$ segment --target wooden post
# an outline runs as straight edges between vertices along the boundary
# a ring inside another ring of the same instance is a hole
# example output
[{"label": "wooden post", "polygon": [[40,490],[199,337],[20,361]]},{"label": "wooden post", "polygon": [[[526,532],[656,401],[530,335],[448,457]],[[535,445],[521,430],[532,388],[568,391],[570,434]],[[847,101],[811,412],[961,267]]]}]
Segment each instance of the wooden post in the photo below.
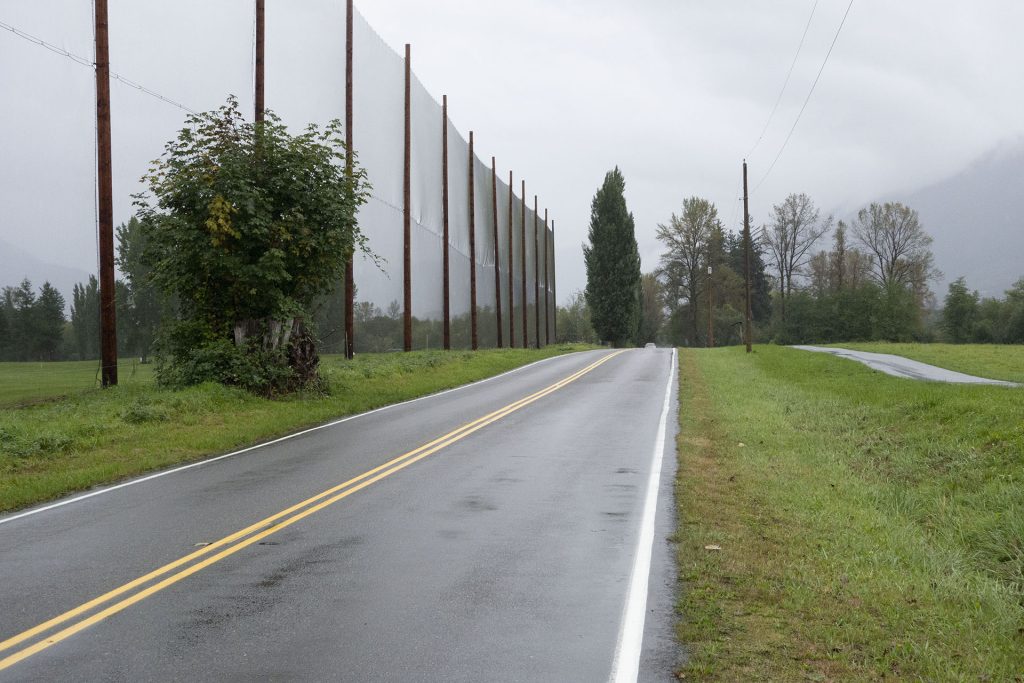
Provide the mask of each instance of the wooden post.
[{"label": "wooden post", "polygon": [[540,340],[540,308],[539,271],[539,261],[540,247],[538,242],[539,230],[538,226],[539,220],[538,198],[535,194],[534,201],[534,215],[533,220],[534,234],[533,238],[535,255],[534,262],[534,283],[535,303],[534,307],[535,329],[535,344],[538,349],[541,347]]},{"label": "wooden post", "polygon": [[256,21],[255,54],[255,120],[258,124],[264,121],[264,98],[265,30],[265,0],[256,0]]},{"label": "wooden post", "polygon": [[746,302],[745,325],[745,344],[747,353],[752,352],[752,317],[750,261],[751,243],[747,183],[747,164],[744,159],[743,164],[744,240],[745,262],[745,284]]},{"label": "wooden post", "polygon": [[478,337],[476,261],[475,222],[475,168],[474,133],[470,130],[469,136],[468,200],[469,218],[470,273],[470,311],[471,333],[471,350],[478,350]]},{"label": "wooden post", "polygon": [[527,275],[526,262],[526,240],[525,236],[526,224],[526,218],[525,214],[526,208],[526,193],[525,180],[521,180],[521,232],[520,236],[521,240],[521,299],[522,321],[522,348],[528,348],[528,323],[527,300],[527,284],[526,279]]},{"label": "wooden post", "polygon": [[404,310],[403,325],[404,351],[412,351],[412,306],[411,283],[411,48],[410,44],[405,44],[405,104],[404,137],[403,232],[403,296]]},{"label": "wooden post", "polygon": [[[346,148],[346,173],[351,177],[353,170],[352,158],[353,148],[353,11],[354,0],[346,0],[346,113],[345,126]],[[346,260],[345,281],[345,357],[351,360],[354,356],[354,311],[355,295],[354,272],[354,248],[350,251]]]},{"label": "wooden post", "polygon": [[450,333],[450,243],[449,218],[448,154],[448,130],[447,95],[443,95],[442,106],[442,209],[443,253],[442,257],[443,293],[443,350],[450,350],[451,346]]},{"label": "wooden post", "polygon": [[713,311],[713,267],[709,264],[707,268],[708,280],[708,324],[707,347],[712,349],[714,346]]},{"label": "wooden post", "polygon": [[495,277],[495,303],[497,330],[497,348],[503,348],[503,326],[501,292],[500,256],[497,193],[496,160],[492,155],[492,215],[494,247]]},{"label": "wooden post", "polygon": [[109,68],[108,0],[95,0],[95,50],[97,109],[97,156],[100,313],[101,379],[103,387],[117,386],[118,382],[117,366],[116,310],[114,267],[112,180]]},{"label": "wooden post", "polygon": [[513,223],[514,218],[513,203],[514,199],[513,182],[513,173],[510,169],[509,176],[508,231],[509,252],[508,255],[508,286],[509,308],[509,348],[515,348],[515,334],[514,327],[515,323],[514,304],[514,246]]},{"label": "wooden post", "polygon": [[549,244],[548,221],[548,210],[546,207],[544,222],[544,253],[545,277],[544,300],[545,324],[545,345],[550,345],[550,326],[551,314],[549,302],[550,276],[550,255]]}]

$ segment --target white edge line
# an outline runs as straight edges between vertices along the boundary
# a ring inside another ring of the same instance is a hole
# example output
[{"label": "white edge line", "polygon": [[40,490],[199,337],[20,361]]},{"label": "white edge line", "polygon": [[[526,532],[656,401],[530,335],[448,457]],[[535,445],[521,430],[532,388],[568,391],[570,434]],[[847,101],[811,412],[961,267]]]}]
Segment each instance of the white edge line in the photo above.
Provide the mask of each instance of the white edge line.
[{"label": "white edge line", "polygon": [[361,413],[345,417],[232,452],[209,458],[89,492],[85,494],[0,518],[0,525],[75,503],[97,496],[162,477],[205,465],[279,443],[305,434],[332,427],[362,417],[424,400],[436,398],[447,394],[483,384],[558,358],[565,358],[584,351],[558,355],[536,361],[487,378],[405,401],[384,406]]},{"label": "white edge line", "polygon": [[638,677],[642,647],[654,537],[654,530],[661,471],[666,440],[667,426],[676,371],[676,349],[672,350],[672,364],[657,432],[641,522],[638,542],[625,605],[609,681],[613,683],[635,683]]}]

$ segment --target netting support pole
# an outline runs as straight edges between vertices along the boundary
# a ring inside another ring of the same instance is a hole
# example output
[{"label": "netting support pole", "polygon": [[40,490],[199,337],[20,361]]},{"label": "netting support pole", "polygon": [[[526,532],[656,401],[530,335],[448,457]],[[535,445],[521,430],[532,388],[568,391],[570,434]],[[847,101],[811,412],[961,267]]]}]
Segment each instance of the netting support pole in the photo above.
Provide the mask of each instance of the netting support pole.
[{"label": "netting support pole", "polygon": [[450,329],[450,242],[449,209],[448,158],[448,130],[447,95],[442,95],[442,221],[443,243],[442,252],[443,300],[443,350],[450,350],[451,346]]},{"label": "netting support pole", "polygon": [[109,73],[108,0],[95,0],[95,41],[97,116],[97,159],[99,255],[101,376],[103,387],[116,386],[118,382],[117,366],[116,311],[114,264],[110,100]]},{"label": "netting support pole", "polygon": [[[346,173],[351,177],[353,170],[352,158],[353,150],[353,10],[354,0],[347,0],[346,5],[346,94],[345,133],[346,155]],[[354,313],[355,295],[354,272],[354,245],[347,255],[345,271],[345,356],[349,359],[354,358]]]},{"label": "netting support pole", "polygon": [[493,214],[492,218],[493,228],[495,275],[495,305],[497,329],[497,348],[503,348],[503,320],[502,313],[500,259],[497,190],[496,159],[492,155],[492,206]]},{"label": "netting support pole", "polygon": [[470,268],[470,311],[471,333],[471,350],[478,350],[478,330],[476,260],[475,222],[475,179],[474,132],[470,130],[469,135],[468,196],[469,224]]},{"label": "netting support pole", "polygon": [[527,295],[526,239],[525,235],[526,227],[526,191],[525,180],[521,180],[521,229],[520,233],[521,243],[521,300],[522,322],[522,346],[524,349],[529,347],[528,328]]},{"label": "netting support pole", "polygon": [[404,122],[404,168],[403,191],[403,302],[404,306],[403,319],[404,352],[412,351],[412,303],[411,280],[411,45],[406,43],[405,47]]},{"label": "netting support pole", "polygon": [[514,349],[515,345],[514,284],[514,232],[513,228],[514,216],[513,208],[514,196],[513,173],[510,169],[509,176],[508,228],[508,241],[509,245],[508,262],[508,286],[509,308],[509,347]]},{"label": "netting support pole", "polygon": [[550,327],[551,313],[549,300],[550,278],[550,255],[548,225],[548,210],[546,207],[544,222],[544,253],[545,277],[544,300],[545,326],[545,345],[550,345]]},{"label": "netting support pole", "polygon": [[751,238],[749,220],[749,211],[747,185],[747,162],[743,160],[743,190],[744,220],[744,249],[745,271],[745,296],[746,300],[745,323],[745,329],[744,333],[746,352],[752,353],[752,314],[751,291],[751,270],[750,266],[751,250]]},{"label": "netting support pole", "polygon": [[538,198],[535,194],[534,201],[534,210],[533,225],[534,233],[533,237],[534,249],[534,296],[535,340],[536,348],[540,349],[540,317],[539,262],[540,248],[538,240],[539,236],[539,217]]},{"label": "netting support pole", "polygon": [[264,121],[265,101],[264,73],[265,53],[265,0],[256,0],[255,72],[254,76],[255,82],[254,104],[256,124]]}]

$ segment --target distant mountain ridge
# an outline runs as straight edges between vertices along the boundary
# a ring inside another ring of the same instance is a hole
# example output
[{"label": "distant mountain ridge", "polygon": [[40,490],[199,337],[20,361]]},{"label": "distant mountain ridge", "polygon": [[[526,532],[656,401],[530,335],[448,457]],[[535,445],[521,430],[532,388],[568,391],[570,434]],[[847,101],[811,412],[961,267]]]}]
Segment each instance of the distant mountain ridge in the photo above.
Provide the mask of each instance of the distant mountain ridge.
[{"label": "distant mountain ridge", "polygon": [[69,310],[74,284],[88,281],[89,274],[84,270],[48,263],[30,253],[3,240],[0,240],[0,288],[18,285],[23,279],[28,278],[36,291],[48,280],[63,295]]},{"label": "distant mountain ridge", "polygon": [[895,199],[918,211],[923,227],[935,239],[932,248],[936,265],[943,273],[943,278],[932,286],[941,303],[947,291],[948,283],[963,275],[972,290],[977,290],[984,296],[1002,297],[1005,290],[1024,275],[1024,214],[1019,203],[1024,194],[1024,145],[1019,144],[1007,150],[992,151],[952,177]]}]

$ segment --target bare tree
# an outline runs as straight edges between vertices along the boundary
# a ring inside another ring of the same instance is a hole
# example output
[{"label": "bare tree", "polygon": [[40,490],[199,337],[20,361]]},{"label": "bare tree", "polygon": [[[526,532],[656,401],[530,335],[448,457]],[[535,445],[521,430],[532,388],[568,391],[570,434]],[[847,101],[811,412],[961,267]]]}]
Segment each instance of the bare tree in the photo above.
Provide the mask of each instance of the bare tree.
[{"label": "bare tree", "polygon": [[773,215],[771,224],[762,228],[764,243],[769,246],[770,259],[778,277],[780,300],[780,312],[783,322],[785,319],[785,304],[794,287],[794,278],[799,276],[811,255],[811,249],[818,240],[829,231],[832,221],[831,215],[822,221],[819,211],[808,195],[802,194],[791,194],[780,204],[773,206]]},{"label": "bare tree", "polygon": [[927,283],[941,274],[933,266],[933,257],[930,247],[933,239],[923,230],[917,212],[898,202],[887,202],[883,204],[873,203],[860,211],[852,226],[854,236],[872,257],[871,278],[887,289],[899,286],[911,288],[919,302],[929,295]]},{"label": "bare tree", "polygon": [[716,229],[721,230],[721,223],[714,204],[703,198],[693,197],[684,200],[682,215],[672,214],[669,225],[659,224],[657,228],[657,237],[668,249],[661,256],[659,273],[666,287],[666,297],[672,310],[678,309],[681,300],[685,299],[690,315],[691,328],[688,335],[691,343],[696,344],[699,327],[698,314],[698,303],[706,285],[705,271],[708,260],[709,243],[712,232]]}]

